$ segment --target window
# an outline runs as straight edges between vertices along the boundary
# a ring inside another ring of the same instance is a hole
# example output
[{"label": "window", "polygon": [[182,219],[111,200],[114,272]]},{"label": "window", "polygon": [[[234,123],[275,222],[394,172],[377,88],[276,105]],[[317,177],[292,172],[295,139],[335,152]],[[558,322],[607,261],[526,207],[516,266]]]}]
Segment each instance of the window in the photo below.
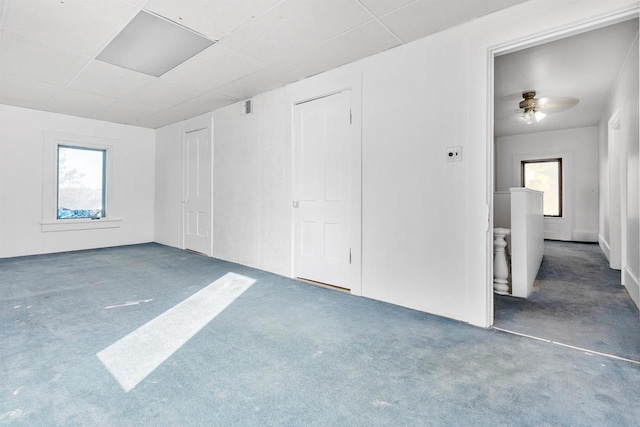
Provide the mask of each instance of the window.
[{"label": "window", "polygon": [[57,162],[58,173],[57,188],[57,219],[67,219],[90,218],[95,219],[105,217],[106,185],[106,150],[73,146],[58,145]]},{"label": "window", "polygon": [[551,217],[562,217],[562,159],[545,159],[539,160],[522,161],[522,186],[528,188],[544,192],[543,201],[544,216]]}]

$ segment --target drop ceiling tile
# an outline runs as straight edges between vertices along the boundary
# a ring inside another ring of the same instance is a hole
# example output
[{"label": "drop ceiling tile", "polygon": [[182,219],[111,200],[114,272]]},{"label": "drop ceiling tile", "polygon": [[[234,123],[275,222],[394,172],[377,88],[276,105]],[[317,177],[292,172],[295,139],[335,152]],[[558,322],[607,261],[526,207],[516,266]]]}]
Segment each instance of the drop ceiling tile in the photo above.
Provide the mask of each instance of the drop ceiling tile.
[{"label": "drop ceiling tile", "polygon": [[21,0],[9,2],[6,21],[4,30],[16,33],[45,44],[82,56],[93,57],[134,15],[138,9],[131,4],[118,0],[66,0],[62,1],[44,0]]},{"label": "drop ceiling tile", "polygon": [[182,117],[182,112],[178,111],[174,111],[170,109],[149,115],[130,123],[132,125],[150,128],[154,129],[184,120],[184,117]]},{"label": "drop ceiling tile", "polygon": [[266,67],[266,64],[243,54],[219,45],[214,45],[160,77],[162,80],[190,86],[207,91],[226,84]]},{"label": "drop ceiling tile", "polygon": [[56,85],[65,85],[89,62],[88,58],[83,57],[68,53],[58,49],[38,43],[14,33],[3,31],[0,35],[0,77],[13,76],[35,80]]},{"label": "drop ceiling tile", "polygon": [[64,87],[18,77],[8,76],[3,76],[0,80],[0,103],[12,105],[16,105],[31,108],[38,108],[60,91]]},{"label": "drop ceiling tile", "polygon": [[66,89],[50,101],[44,106],[43,110],[60,113],[80,116],[85,117],[91,117],[93,113],[103,108],[116,102],[116,99],[72,89]]},{"label": "drop ceiling tile", "polygon": [[396,10],[409,4],[418,1],[416,0],[360,0],[361,3],[368,9],[377,17],[381,16],[392,11]]},{"label": "drop ceiling tile", "polygon": [[158,111],[158,109],[147,105],[134,103],[127,101],[117,101],[117,102],[97,111],[91,115],[92,117],[100,120],[110,121],[120,123],[131,123],[141,118],[152,114]]},{"label": "drop ceiling tile", "polygon": [[125,97],[126,100],[136,103],[144,104],[159,108],[168,108],[186,101],[197,96],[201,95],[204,91],[188,86],[180,85],[163,81],[159,79],[154,82],[136,91]]},{"label": "drop ceiling tile", "polygon": [[106,63],[94,59],[68,87],[100,95],[118,98],[123,97],[145,86],[155,82],[157,78]]},{"label": "drop ceiling tile", "polygon": [[131,4],[136,7],[141,8],[143,8],[145,5],[149,0],[123,0]]},{"label": "drop ceiling tile", "polygon": [[209,92],[196,98],[162,111],[157,112],[141,118],[128,124],[151,128],[157,128],[184,120],[214,110],[223,106],[237,102],[237,99],[213,92]]},{"label": "drop ceiling tile", "polygon": [[145,9],[167,18],[207,36],[213,40],[219,40],[225,37],[235,30],[278,3],[282,0],[217,0],[213,1],[193,0],[150,0]]},{"label": "drop ceiling tile", "polygon": [[226,46],[274,65],[282,59],[293,55],[312,46],[358,26],[373,19],[355,0],[288,0],[243,28],[232,34],[222,42]]},{"label": "drop ceiling tile", "polygon": [[399,41],[394,37],[381,25],[374,21],[356,29],[352,30],[326,42],[308,49],[284,62],[281,66],[299,76],[307,77],[322,72],[399,45]]},{"label": "drop ceiling tile", "polygon": [[229,84],[216,89],[216,92],[238,99],[245,99],[253,96],[285,85],[292,82],[299,80],[299,77],[289,72],[279,69],[273,67],[269,67],[250,75],[237,80]]},{"label": "drop ceiling tile", "polygon": [[384,16],[379,19],[405,42],[411,41],[469,21],[473,19],[522,2],[527,0],[487,0],[483,1],[473,0],[423,0]]},{"label": "drop ceiling tile", "polygon": [[209,112],[238,101],[238,99],[216,93],[217,92],[210,92],[188,101],[172,108],[171,110],[185,119],[197,116],[204,113]]}]

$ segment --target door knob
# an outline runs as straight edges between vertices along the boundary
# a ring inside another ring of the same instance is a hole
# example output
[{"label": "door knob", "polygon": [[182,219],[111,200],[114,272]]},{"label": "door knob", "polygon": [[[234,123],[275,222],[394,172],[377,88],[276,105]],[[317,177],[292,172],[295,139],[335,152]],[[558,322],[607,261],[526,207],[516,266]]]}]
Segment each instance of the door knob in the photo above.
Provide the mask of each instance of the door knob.
[{"label": "door knob", "polygon": [[299,206],[299,201],[296,200],[292,202],[292,204],[294,208],[298,208]]}]

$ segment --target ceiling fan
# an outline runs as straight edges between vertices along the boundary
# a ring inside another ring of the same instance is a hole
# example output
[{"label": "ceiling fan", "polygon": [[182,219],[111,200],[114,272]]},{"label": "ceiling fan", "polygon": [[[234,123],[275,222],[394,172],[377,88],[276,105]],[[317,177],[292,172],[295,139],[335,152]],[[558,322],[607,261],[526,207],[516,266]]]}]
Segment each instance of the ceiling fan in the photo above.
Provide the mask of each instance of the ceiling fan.
[{"label": "ceiling fan", "polygon": [[521,114],[517,117],[521,123],[528,124],[532,124],[542,120],[549,114],[557,113],[568,109],[574,106],[579,102],[578,98],[568,97],[557,97],[553,98],[549,97],[539,98],[535,98],[537,92],[533,91],[526,91],[522,93],[523,100],[519,102],[519,107],[521,110]]}]

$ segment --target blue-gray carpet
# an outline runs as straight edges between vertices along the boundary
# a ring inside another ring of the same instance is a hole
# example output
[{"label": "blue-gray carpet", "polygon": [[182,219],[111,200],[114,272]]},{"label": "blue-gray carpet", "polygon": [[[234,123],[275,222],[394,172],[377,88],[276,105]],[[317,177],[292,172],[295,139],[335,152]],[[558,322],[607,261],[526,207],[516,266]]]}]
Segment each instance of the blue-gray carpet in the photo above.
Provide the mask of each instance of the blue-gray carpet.
[{"label": "blue-gray carpet", "polygon": [[597,244],[555,241],[547,240],[545,244],[543,261],[534,284],[534,291],[528,300],[495,295],[495,326],[517,332],[600,352],[640,361],[640,315],[636,306],[620,281],[620,271],[610,269],[607,261]]},{"label": "blue-gray carpet", "polygon": [[[640,415],[640,365],[593,355],[497,331],[487,330],[407,309],[314,286],[264,272],[154,244],[0,260],[0,424],[38,426],[186,426],[193,425],[216,426],[401,426],[449,425],[472,426],[527,425],[637,425]],[[95,354],[230,271],[254,278],[258,281],[130,392],[124,392]],[[108,309],[104,308],[129,301],[149,299],[146,303]]]}]

